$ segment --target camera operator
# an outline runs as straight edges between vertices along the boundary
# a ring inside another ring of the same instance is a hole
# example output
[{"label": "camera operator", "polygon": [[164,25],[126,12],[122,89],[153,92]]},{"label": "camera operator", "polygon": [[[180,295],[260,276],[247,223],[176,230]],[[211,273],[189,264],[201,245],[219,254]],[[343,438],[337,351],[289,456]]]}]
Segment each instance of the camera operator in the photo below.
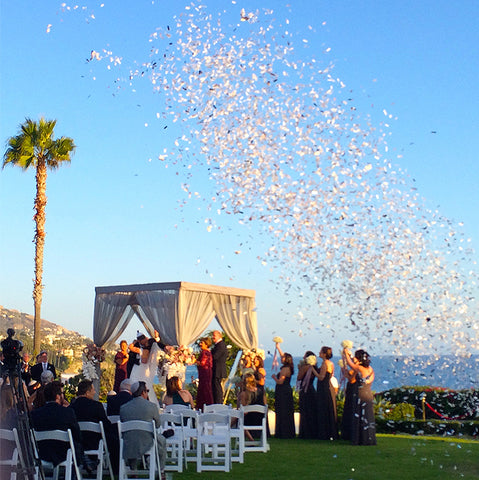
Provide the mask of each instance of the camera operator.
[{"label": "camera operator", "polygon": [[16,332],[10,327],[7,331],[7,338],[3,340],[0,344],[3,350],[3,354],[2,377],[8,374],[12,374],[16,371],[21,362],[21,358],[20,353],[23,347],[23,343],[21,341],[12,339]]}]

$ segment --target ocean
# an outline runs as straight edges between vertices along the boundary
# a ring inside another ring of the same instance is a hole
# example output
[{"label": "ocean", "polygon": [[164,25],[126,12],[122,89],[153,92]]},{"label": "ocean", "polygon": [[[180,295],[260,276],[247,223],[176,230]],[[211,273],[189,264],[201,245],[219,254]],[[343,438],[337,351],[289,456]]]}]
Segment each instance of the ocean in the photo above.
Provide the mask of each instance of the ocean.
[{"label": "ocean", "polygon": [[[453,355],[435,356],[393,356],[385,355],[383,356],[372,357],[372,366],[375,372],[375,380],[373,384],[373,390],[378,392],[403,386],[425,386],[449,388],[456,390],[478,388],[479,384],[479,355],[473,355],[468,358],[458,357]],[[265,358],[265,368],[267,372],[266,387],[274,389],[275,383],[271,376],[272,372],[272,357]],[[188,383],[191,377],[197,378],[197,370],[195,366],[189,366],[186,371],[186,379]],[[335,375],[339,381],[340,369],[337,363],[338,358],[332,358],[335,365]],[[302,357],[294,357],[295,369]],[[295,385],[297,371],[290,384]]]}]

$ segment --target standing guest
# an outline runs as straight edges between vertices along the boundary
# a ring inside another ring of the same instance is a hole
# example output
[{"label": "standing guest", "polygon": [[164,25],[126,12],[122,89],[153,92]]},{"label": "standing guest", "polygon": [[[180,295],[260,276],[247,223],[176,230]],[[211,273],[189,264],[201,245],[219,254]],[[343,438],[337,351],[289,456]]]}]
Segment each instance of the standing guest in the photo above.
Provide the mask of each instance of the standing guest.
[{"label": "standing guest", "polygon": [[223,339],[221,332],[217,330],[214,330],[212,336],[214,345],[211,351],[213,359],[212,386],[213,394],[213,402],[216,404],[223,404],[224,394],[223,388],[227,376],[226,361],[228,357],[228,352],[227,347]]},{"label": "standing guest", "polygon": [[[120,418],[122,422],[133,420],[140,420],[149,422],[154,421],[157,428],[160,427],[160,419],[158,406],[148,400],[148,391],[145,381],[134,382],[131,386],[131,390],[133,398],[128,402],[121,406],[120,411]],[[153,434],[145,431],[136,431],[134,430],[123,433],[124,446],[123,457],[125,461],[130,467],[135,468],[138,460],[150,449],[153,443]],[[160,457],[160,468],[162,480],[166,479],[164,471],[166,456],[166,441],[164,435],[157,435],[158,449]]]},{"label": "standing guest", "polygon": [[331,359],[333,355],[331,347],[323,346],[318,356],[323,360],[318,372],[316,369],[314,373],[317,378],[317,388],[318,428],[318,438],[322,440],[332,440],[337,439],[338,435],[337,430],[336,399],[336,393],[334,387],[332,387],[330,380],[334,373],[334,365]]},{"label": "standing guest", "polygon": [[254,373],[255,368],[254,365],[254,356],[252,353],[248,352],[248,353],[243,354],[242,358],[241,356],[240,367],[241,375],[242,377],[249,373]]},{"label": "standing guest", "polygon": [[[241,391],[239,395],[239,404],[243,406],[254,405],[266,405],[266,399],[264,394],[264,390],[259,390],[254,374],[250,373],[246,373],[243,380]],[[247,439],[252,441],[260,436],[261,432],[257,430],[249,431],[247,428],[248,425],[261,425],[264,416],[265,415],[259,412],[249,412],[244,415],[245,434]]]},{"label": "standing guest", "polygon": [[31,375],[32,379],[36,381],[41,382],[41,373],[46,370],[52,371],[54,378],[56,378],[56,371],[54,365],[48,362],[48,355],[47,351],[42,351],[36,356],[37,364],[31,367]]},{"label": "standing guest", "polygon": [[317,393],[314,384],[315,377],[314,372],[316,368],[317,361],[316,357],[312,351],[306,351],[298,368],[298,374],[297,378],[299,385],[299,405],[300,415],[299,438],[308,439],[318,438],[317,401]]},{"label": "standing guest", "polygon": [[259,393],[257,394],[262,398],[265,394],[265,385],[266,371],[264,367],[264,361],[261,355],[255,355],[253,362],[254,370],[254,376],[256,381],[256,385]]},{"label": "standing guest", "polygon": [[113,390],[117,393],[119,392],[120,384],[123,380],[127,378],[127,365],[129,357],[128,350],[128,345],[126,340],[121,340],[120,345],[120,350],[116,354],[114,359],[115,365],[115,374]]},{"label": "standing guest", "polygon": [[[342,369],[342,375],[347,381],[345,393],[343,413],[341,427],[341,439],[351,441],[352,439],[352,430],[354,422],[354,413],[357,402],[358,388],[359,384],[356,378],[356,372],[350,368],[345,357],[344,352],[342,358],[341,371]],[[353,357],[352,361],[357,364],[357,360]]]},{"label": "standing guest", "polygon": [[[116,426],[115,429],[107,417],[102,403],[94,399],[96,391],[92,380],[83,380],[78,384],[77,391],[77,396],[72,402],[70,407],[75,411],[77,421],[81,422],[84,421],[97,423],[102,422],[104,427],[107,443],[114,472],[118,472],[119,446],[118,436]],[[82,443],[84,450],[92,450],[97,449],[102,434],[86,431],[82,431]]]},{"label": "standing guest", "polygon": [[131,388],[131,380],[127,378],[120,383],[119,393],[117,395],[109,396],[107,398],[107,415],[119,415],[121,406],[132,399],[130,388]]},{"label": "standing guest", "polygon": [[349,367],[356,372],[356,380],[358,383],[358,391],[356,404],[354,410],[351,443],[354,445],[376,445],[376,433],[374,413],[374,396],[371,389],[372,382],[374,381],[374,371],[370,364],[371,363],[369,354],[364,350],[360,349],[355,352],[355,357],[357,363],[354,362],[348,349],[344,347],[343,354]]},{"label": "standing guest", "polygon": [[275,392],[275,414],[276,418],[275,425],[275,438],[295,438],[294,407],[292,389],[290,384],[292,375],[294,374],[293,357],[288,353],[283,353],[278,342],[276,347],[281,356],[282,365],[278,375],[274,374],[271,376],[276,383]]},{"label": "standing guest", "polygon": [[[84,458],[83,449],[81,441],[81,434],[75,412],[72,408],[64,408],[62,405],[63,391],[62,384],[58,381],[53,381],[45,386],[44,393],[46,402],[44,406],[33,410],[31,414],[33,427],[37,431],[54,430],[61,430],[65,431],[70,429],[72,434],[78,463],[84,465],[88,472],[91,472],[92,466],[90,462]],[[53,440],[47,440],[39,443],[38,448],[39,458],[57,465],[65,460],[69,447],[66,443]]]},{"label": "standing guest", "polygon": [[[0,388],[0,428],[5,429],[11,430],[18,427],[17,420],[18,422],[17,412],[14,403],[14,396],[13,389],[9,382],[4,382]],[[2,449],[5,447],[2,445]]]},{"label": "standing guest", "polygon": [[181,379],[177,376],[172,376],[167,380],[166,385],[166,393],[163,399],[163,404],[168,405],[177,404],[189,406],[194,410],[194,402],[191,393],[187,390],[182,388],[182,384]]},{"label": "standing guest", "polygon": [[32,379],[31,372],[31,365],[29,364],[30,358],[29,352],[25,352],[23,355],[21,369],[21,376],[26,386],[28,386],[30,383]]},{"label": "standing guest", "polygon": [[204,405],[214,404],[212,387],[213,359],[212,355],[209,349],[211,345],[211,339],[208,337],[202,337],[199,341],[200,352],[196,361],[198,372],[198,385],[196,403],[196,410],[202,410]]}]

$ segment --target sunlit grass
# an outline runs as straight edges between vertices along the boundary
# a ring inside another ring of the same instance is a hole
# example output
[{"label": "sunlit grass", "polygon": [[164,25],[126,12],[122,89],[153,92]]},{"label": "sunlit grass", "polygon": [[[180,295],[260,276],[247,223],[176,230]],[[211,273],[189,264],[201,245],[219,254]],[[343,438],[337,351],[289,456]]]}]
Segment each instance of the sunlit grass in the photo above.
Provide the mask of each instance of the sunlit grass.
[{"label": "sunlit grass", "polygon": [[187,472],[173,474],[174,480],[203,479],[219,479],[226,478],[234,480],[245,479],[252,480],[261,479],[270,480],[343,479],[365,480],[394,479],[402,480],[419,479],[423,480],[452,479],[479,479],[479,442],[467,439],[397,435],[377,435],[378,445],[365,447],[352,446],[342,441],[333,442],[300,440],[284,440],[270,439],[271,450],[268,454],[256,453],[246,453],[244,464],[234,463],[231,473],[209,472],[196,473],[195,464],[190,464]]}]

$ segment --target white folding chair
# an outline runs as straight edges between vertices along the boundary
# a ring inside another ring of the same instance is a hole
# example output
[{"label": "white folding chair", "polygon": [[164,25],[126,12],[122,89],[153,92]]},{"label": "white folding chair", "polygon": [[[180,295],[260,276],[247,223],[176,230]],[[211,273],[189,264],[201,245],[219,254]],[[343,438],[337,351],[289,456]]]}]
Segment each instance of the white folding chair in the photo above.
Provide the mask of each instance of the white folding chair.
[{"label": "white folding chair", "polygon": [[196,462],[197,440],[198,433],[197,428],[197,419],[199,412],[191,409],[181,410],[181,415],[183,423],[183,438],[184,442],[183,446],[184,452],[185,462],[192,461]]},{"label": "white folding chair", "polygon": [[214,413],[204,413],[198,416],[197,458],[197,471],[199,472],[207,470],[212,471],[224,471],[229,472],[231,468],[231,458],[230,449],[231,445],[230,428],[230,416]]},{"label": "white folding chair", "polygon": [[112,424],[117,423],[120,421],[120,415],[110,415],[106,417],[110,420],[110,421]]},{"label": "white folding chair", "polygon": [[103,468],[109,468],[110,478],[114,479],[113,471],[111,463],[103,424],[100,420],[99,424],[95,422],[81,421],[79,424],[81,432],[88,432],[97,433],[100,437],[97,449],[87,450],[83,451],[85,455],[94,456],[98,458],[97,475],[97,480],[101,480],[103,475]]},{"label": "white folding chair", "polygon": [[244,451],[246,452],[250,451],[257,452],[268,452],[270,447],[267,441],[267,429],[266,425],[268,410],[268,406],[258,405],[254,405],[242,406],[239,409],[243,411],[244,419],[248,413],[262,413],[262,418],[261,423],[257,425],[244,425],[244,430],[253,431],[259,431],[260,435],[259,439],[251,441],[249,440],[245,440]]},{"label": "white folding chair", "polygon": [[180,413],[185,410],[191,410],[191,409],[190,405],[176,404],[169,404],[171,405],[166,405],[164,408],[164,413]]},{"label": "white folding chair", "polygon": [[245,438],[244,435],[244,414],[242,410],[232,409],[227,413],[230,417],[230,434],[232,443],[231,452],[231,458],[232,462],[244,463]]},{"label": "white folding chair", "polygon": [[72,480],[72,473],[74,468],[77,480],[81,480],[82,478],[76,457],[74,444],[70,428],[66,431],[60,430],[54,430],[40,431],[34,430],[33,433],[37,444],[41,444],[41,442],[53,440],[69,444],[66,459],[55,467],[52,462],[41,459],[42,465],[44,469],[53,469],[53,480],[58,480],[61,466],[65,468],[65,480]]},{"label": "white folding chair", "polygon": [[182,472],[183,470],[184,445],[183,430],[183,422],[180,414],[170,413],[160,413],[160,430],[159,434],[166,430],[172,429],[175,434],[165,439],[166,443],[166,452],[165,471],[175,471]]},{"label": "white folding chair", "polygon": [[[135,478],[139,475],[143,475],[148,474],[148,480],[155,480],[156,473],[159,468],[159,462],[157,448],[156,427],[154,421],[149,422],[138,420],[130,420],[132,421],[120,422],[117,423],[118,427],[120,445],[119,460],[119,480],[125,480],[129,478]],[[130,468],[123,457],[124,445],[124,440],[122,434],[131,431],[146,431],[152,433],[153,437],[153,443],[150,449],[143,455],[142,462],[143,469],[139,468]]]},{"label": "white folding chair", "polygon": [[206,413],[226,413],[233,408],[228,404],[211,404],[209,405],[204,405],[203,408],[203,412]]},{"label": "white folding chair", "polygon": [[19,460],[18,449],[15,439],[14,432],[17,429],[10,430],[4,429],[0,429],[0,451],[4,457],[4,455],[11,450],[11,454],[7,455],[8,458],[0,459],[0,473],[2,473],[2,478],[6,479],[5,472],[10,469],[10,480],[16,480],[17,476],[16,473]]}]

